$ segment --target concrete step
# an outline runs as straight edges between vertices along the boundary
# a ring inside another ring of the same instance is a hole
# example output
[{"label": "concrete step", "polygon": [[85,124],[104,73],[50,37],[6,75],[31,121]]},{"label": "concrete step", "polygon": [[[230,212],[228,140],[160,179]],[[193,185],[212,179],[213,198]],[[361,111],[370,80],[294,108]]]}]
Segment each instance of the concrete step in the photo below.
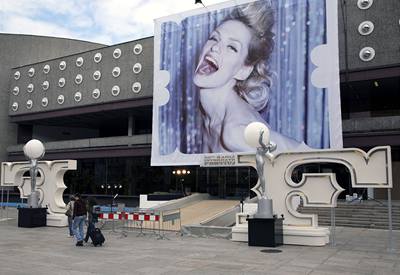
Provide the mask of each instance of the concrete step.
[{"label": "concrete step", "polygon": [[[339,205],[335,208],[341,210],[348,211],[355,210],[353,209],[372,211],[388,211],[388,208],[386,207],[368,207],[357,205]],[[317,207],[303,207],[306,209],[319,209],[322,211],[327,211],[331,208]],[[392,210],[393,212],[400,213],[400,209],[396,208],[392,208]]]},{"label": "concrete step", "polygon": [[[383,220],[379,221],[375,220],[358,220],[340,219],[336,218],[335,221],[336,224],[340,223],[341,224],[379,224],[386,225],[388,224],[388,220]],[[332,220],[328,219],[324,219],[318,218],[318,222],[327,224],[326,223],[330,224]],[[399,225],[400,227],[400,222],[396,221],[397,222],[392,222],[393,225]]]},{"label": "concrete step", "polygon": [[[388,213],[382,213],[384,214],[378,213],[380,214],[372,213],[369,214],[365,213],[360,213],[344,214],[336,212],[335,215],[335,216],[339,217],[356,218],[371,218],[371,217],[379,219],[380,218],[386,218],[388,217]],[[301,213],[310,214],[317,214],[330,217],[331,214],[329,213],[323,213],[315,211],[309,211],[311,212],[305,211],[301,211]],[[395,219],[399,219],[400,216],[396,215],[392,215],[392,218]]]},{"label": "concrete step", "polygon": [[[370,213],[372,214],[360,213],[343,214],[341,213],[335,212],[335,216],[338,217],[342,217],[358,219],[372,219],[370,218],[377,219],[387,219],[388,217],[388,213],[380,214]],[[321,216],[323,216],[330,217],[330,213],[327,214],[319,212],[305,211],[301,211],[301,213],[310,214],[317,214]],[[392,215],[392,219],[399,219],[400,221],[400,216],[398,215]]]},{"label": "concrete step", "polygon": [[[345,217],[339,217],[335,216],[335,221],[338,222],[358,223],[388,223],[388,218],[384,219],[349,219]],[[330,217],[318,216],[318,221],[320,222],[322,221],[327,222],[331,222],[331,218]],[[392,223],[395,224],[400,224],[400,221],[398,220],[392,220]]]},{"label": "concrete step", "polygon": [[[363,228],[376,229],[383,229],[387,230],[388,228],[388,226],[386,225],[378,225],[372,224],[368,225],[362,224],[363,225],[357,224],[336,224],[336,226],[345,227]],[[395,230],[400,230],[400,226],[392,226],[392,229]],[[328,227],[331,225],[329,224],[320,223],[319,225],[322,226]]]},{"label": "concrete step", "polygon": [[[354,227],[388,229],[388,207],[385,205],[380,205],[373,201],[363,201],[360,203],[355,203],[339,202],[335,210],[335,222],[336,226],[343,226]],[[331,208],[305,207],[299,207],[298,211],[307,214],[317,214],[319,224],[325,226],[330,226],[331,222]],[[392,225],[394,230],[400,230],[400,204],[396,201],[392,206]]]},{"label": "concrete step", "polygon": [[[387,224],[369,223],[349,223],[347,222],[339,223],[338,222],[334,224],[337,226],[348,227],[368,228],[373,228],[388,229],[388,225]],[[319,222],[319,225],[322,226],[331,226],[330,222]],[[393,224],[392,227],[393,230],[400,230],[400,225],[396,224]]]},{"label": "concrete step", "polygon": [[[352,220],[340,218],[336,218],[335,221],[337,223],[360,223],[360,224],[364,223],[387,224],[388,222],[388,220]],[[320,222],[325,222],[330,223],[331,221],[330,219],[326,219],[322,218],[319,217],[318,220]],[[392,224],[399,224],[400,226],[400,222],[398,221],[392,221]]]},{"label": "concrete step", "polygon": [[[366,210],[359,209],[347,210],[340,209],[336,208],[335,211],[336,213],[347,214],[355,213],[356,212],[362,214],[374,214],[387,215],[388,213],[388,211]],[[304,212],[306,212],[311,213],[312,211],[316,211],[319,213],[323,213],[328,214],[332,211],[328,210],[323,210],[311,208],[303,208]],[[392,210],[392,216],[400,216],[400,213],[394,212]]]}]

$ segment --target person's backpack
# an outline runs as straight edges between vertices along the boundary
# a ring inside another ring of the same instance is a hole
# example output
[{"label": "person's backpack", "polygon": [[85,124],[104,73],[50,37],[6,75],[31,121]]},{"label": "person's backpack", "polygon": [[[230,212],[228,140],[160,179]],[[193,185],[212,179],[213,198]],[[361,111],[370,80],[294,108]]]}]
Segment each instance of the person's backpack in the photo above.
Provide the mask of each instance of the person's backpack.
[{"label": "person's backpack", "polygon": [[67,209],[65,213],[66,216],[71,217],[72,217],[73,213],[72,212],[72,202],[69,202],[66,207]]},{"label": "person's backpack", "polygon": [[71,208],[68,208],[65,213],[66,216],[71,217],[72,216],[72,212]]}]

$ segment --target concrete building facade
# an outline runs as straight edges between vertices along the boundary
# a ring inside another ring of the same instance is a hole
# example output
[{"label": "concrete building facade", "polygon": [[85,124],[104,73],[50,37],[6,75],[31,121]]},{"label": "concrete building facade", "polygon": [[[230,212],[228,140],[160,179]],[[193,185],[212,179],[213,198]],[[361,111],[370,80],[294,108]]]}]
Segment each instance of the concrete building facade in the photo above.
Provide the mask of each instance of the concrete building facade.
[{"label": "concrete building facade", "polygon": [[[78,171],[70,174],[70,178],[66,180],[71,192],[96,193],[106,192],[103,185],[123,186],[123,194],[130,195],[158,191],[178,190],[182,180],[194,190],[222,196],[239,196],[248,193],[251,185],[255,184],[257,178],[254,170],[244,168],[218,169],[188,168],[194,171],[184,179],[172,177],[172,167],[150,167],[153,78],[153,37],[145,38],[116,45],[109,46],[67,39],[3,34],[0,38],[0,80],[1,114],[0,112],[0,161],[14,161],[24,159],[22,145],[32,138],[38,138],[45,143],[47,159],[78,159]],[[376,145],[392,145],[392,150],[394,186],[399,186],[400,148],[400,42],[400,2],[396,0],[377,1],[339,1],[339,34],[342,118],[344,146],[361,148],[366,150]],[[394,198],[400,199],[400,189],[395,187]],[[383,194],[375,193],[376,198],[384,198]],[[349,194],[355,190],[346,190]],[[362,6],[368,2],[369,7]]]}]

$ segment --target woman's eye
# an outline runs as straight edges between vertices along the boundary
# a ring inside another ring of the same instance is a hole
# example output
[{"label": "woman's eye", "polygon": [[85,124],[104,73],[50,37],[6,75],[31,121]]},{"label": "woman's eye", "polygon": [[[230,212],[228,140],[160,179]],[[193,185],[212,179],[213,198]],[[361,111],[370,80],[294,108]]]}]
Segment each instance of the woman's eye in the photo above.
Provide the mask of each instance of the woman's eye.
[{"label": "woman's eye", "polygon": [[236,47],[231,45],[228,45],[228,48],[234,52],[237,53],[238,51]]},{"label": "woman's eye", "polygon": [[217,38],[213,36],[208,39],[212,41],[217,41]]}]

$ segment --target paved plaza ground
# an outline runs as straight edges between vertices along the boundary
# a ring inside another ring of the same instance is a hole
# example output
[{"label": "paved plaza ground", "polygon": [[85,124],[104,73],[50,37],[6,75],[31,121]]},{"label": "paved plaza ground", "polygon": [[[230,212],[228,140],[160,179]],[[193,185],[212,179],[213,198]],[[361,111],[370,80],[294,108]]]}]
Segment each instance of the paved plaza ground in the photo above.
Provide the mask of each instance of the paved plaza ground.
[{"label": "paved plaza ground", "polygon": [[[343,274],[400,274],[400,231],[394,231],[393,252],[388,251],[387,231],[337,227],[337,244],[334,248],[329,245],[325,247],[312,247],[285,245],[278,247],[281,253],[265,253],[263,247],[250,247],[245,243],[239,243],[221,239],[182,237],[173,233],[166,234],[169,239],[158,240],[155,235],[138,236],[138,232],[128,232],[127,238],[107,230],[103,231],[107,241],[103,247],[94,247],[89,244],[83,247],[76,247],[73,239],[67,237],[67,228],[44,227],[40,228],[18,228],[16,219],[0,222],[0,239],[1,257],[0,274],[141,274]],[[9,217],[15,217],[15,208],[9,212]]]}]

